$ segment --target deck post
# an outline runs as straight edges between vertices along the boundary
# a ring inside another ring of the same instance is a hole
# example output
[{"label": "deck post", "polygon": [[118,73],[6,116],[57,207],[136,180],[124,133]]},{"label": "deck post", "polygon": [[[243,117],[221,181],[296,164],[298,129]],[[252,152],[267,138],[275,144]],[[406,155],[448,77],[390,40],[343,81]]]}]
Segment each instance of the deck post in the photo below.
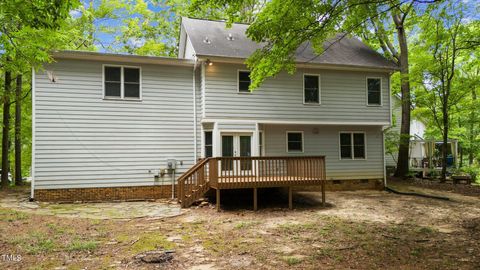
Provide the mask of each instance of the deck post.
[{"label": "deck post", "polygon": [[257,188],[253,188],[253,205],[254,211],[257,211],[258,207],[257,192]]},{"label": "deck post", "polygon": [[293,209],[293,190],[292,186],[289,186],[288,196],[289,198],[288,197],[289,201],[289,208],[290,210]]},{"label": "deck post", "polygon": [[216,210],[219,211],[220,211],[220,190],[218,187],[216,190]]},{"label": "deck post", "polygon": [[326,198],[325,197],[325,181],[327,180],[322,180],[321,184],[322,200],[322,207],[325,207]]}]

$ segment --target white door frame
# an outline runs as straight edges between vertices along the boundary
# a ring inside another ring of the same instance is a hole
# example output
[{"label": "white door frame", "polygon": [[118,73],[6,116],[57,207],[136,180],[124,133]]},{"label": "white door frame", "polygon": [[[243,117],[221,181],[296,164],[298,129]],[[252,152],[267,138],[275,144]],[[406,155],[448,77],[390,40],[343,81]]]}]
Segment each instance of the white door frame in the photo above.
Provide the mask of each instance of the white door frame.
[{"label": "white door frame", "polygon": [[[240,155],[240,137],[243,136],[249,136],[250,138],[250,156],[252,156],[253,149],[255,149],[253,141],[253,132],[243,132],[245,131],[239,132],[235,132],[227,131],[225,132],[220,132],[220,143],[219,147],[221,156],[222,156],[223,150],[223,146],[222,137],[225,136],[233,136],[233,156],[235,157],[239,157]],[[233,173],[234,175],[240,173],[240,168],[237,168],[237,163],[234,163],[233,169]]]}]

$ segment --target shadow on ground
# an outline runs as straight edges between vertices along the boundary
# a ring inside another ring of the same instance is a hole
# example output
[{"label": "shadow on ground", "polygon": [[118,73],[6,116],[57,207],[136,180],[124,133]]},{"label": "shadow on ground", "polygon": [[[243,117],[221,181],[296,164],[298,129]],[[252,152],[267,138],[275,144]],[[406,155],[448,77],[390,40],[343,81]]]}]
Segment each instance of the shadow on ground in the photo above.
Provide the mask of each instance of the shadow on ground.
[{"label": "shadow on ground", "polygon": [[[253,210],[253,189],[234,189],[230,190],[221,190],[221,209],[226,210]],[[288,188],[260,188],[257,195],[258,201],[258,209],[260,210],[264,209],[275,210],[284,210],[288,209]],[[299,192],[293,191],[293,209],[320,209],[331,208],[335,205],[328,203],[328,196],[327,198],[327,202],[323,208],[322,203],[320,192]],[[215,190],[211,190],[207,195],[208,202],[212,204],[216,204]]]}]

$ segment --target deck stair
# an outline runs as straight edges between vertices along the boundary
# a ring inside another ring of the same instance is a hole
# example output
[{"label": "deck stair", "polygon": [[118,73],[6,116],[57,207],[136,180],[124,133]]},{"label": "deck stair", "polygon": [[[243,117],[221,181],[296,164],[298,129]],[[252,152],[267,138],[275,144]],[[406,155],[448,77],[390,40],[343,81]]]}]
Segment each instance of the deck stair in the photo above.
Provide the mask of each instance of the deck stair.
[{"label": "deck stair", "polygon": [[201,160],[181,176],[179,177],[178,182],[178,189],[177,193],[179,202],[183,208],[189,207],[196,201],[203,197],[208,190],[210,189],[208,171],[208,167],[210,159],[206,158]]}]

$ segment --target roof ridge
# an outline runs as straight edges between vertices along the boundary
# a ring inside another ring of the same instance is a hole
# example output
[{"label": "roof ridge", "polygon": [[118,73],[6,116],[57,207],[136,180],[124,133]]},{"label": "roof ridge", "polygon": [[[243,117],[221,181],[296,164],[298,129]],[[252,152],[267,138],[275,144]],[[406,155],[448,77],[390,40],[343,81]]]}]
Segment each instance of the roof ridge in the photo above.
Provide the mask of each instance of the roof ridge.
[{"label": "roof ridge", "polygon": [[[225,23],[226,25],[227,21],[226,19],[221,19],[217,20],[202,18],[191,17],[187,16],[183,16],[183,18],[185,18],[193,20],[198,20],[211,22],[224,23]],[[244,25],[250,25],[252,24],[246,23],[238,22],[234,22],[231,24]]]}]

